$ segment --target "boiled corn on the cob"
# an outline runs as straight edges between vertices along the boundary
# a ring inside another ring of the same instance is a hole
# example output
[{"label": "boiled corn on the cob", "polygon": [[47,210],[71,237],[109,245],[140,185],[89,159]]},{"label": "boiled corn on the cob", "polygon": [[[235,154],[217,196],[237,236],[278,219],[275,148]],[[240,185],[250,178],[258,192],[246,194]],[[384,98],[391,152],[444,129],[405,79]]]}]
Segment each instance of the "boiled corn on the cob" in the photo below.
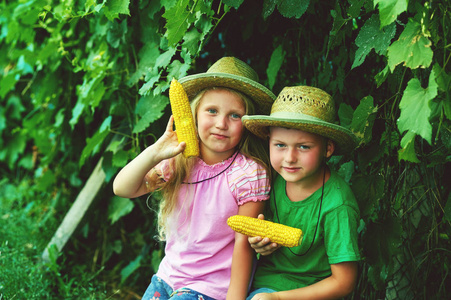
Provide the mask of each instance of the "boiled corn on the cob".
[{"label": "boiled corn on the cob", "polygon": [[186,144],[186,147],[182,154],[186,157],[199,156],[199,147],[194,123],[194,119],[192,113],[187,95],[181,84],[176,80],[176,79],[172,79],[169,91],[169,95],[172,112],[174,119],[176,130],[177,135],[179,143],[185,140]]},{"label": "boiled corn on the cob", "polygon": [[297,246],[300,244],[302,236],[302,230],[300,229],[269,221],[241,215],[236,215],[228,218],[227,223],[233,230],[248,236],[258,236],[270,238],[270,241],[286,247],[292,247]]}]

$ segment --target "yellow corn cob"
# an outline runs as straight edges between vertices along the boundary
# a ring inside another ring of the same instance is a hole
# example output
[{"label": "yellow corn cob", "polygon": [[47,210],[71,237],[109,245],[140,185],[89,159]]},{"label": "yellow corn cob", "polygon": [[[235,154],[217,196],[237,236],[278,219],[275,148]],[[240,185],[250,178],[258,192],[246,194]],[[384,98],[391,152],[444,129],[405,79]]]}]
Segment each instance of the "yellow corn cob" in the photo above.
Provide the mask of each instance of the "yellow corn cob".
[{"label": "yellow corn cob", "polygon": [[176,80],[176,79],[172,79],[169,91],[169,97],[173,116],[176,128],[176,131],[179,143],[185,140],[186,144],[186,147],[182,154],[186,157],[199,156],[199,147],[194,123],[194,119],[192,113],[187,95],[181,84]]},{"label": "yellow corn cob", "polygon": [[270,241],[286,247],[292,247],[297,246],[300,244],[302,236],[302,230],[300,229],[269,221],[241,215],[236,215],[228,218],[227,223],[233,230],[248,236],[259,236],[263,238],[266,237],[270,239]]}]

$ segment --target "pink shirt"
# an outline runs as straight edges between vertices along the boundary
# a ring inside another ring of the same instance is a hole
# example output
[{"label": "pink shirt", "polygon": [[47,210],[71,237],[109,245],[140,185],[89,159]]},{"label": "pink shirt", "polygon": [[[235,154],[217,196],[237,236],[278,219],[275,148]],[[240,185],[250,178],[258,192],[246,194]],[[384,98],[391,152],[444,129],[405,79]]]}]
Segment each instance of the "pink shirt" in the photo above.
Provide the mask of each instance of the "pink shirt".
[{"label": "pink shirt", "polygon": [[[225,299],[230,280],[232,256],[234,245],[234,232],[226,223],[227,218],[238,213],[238,206],[251,201],[268,200],[270,187],[265,169],[252,160],[239,153],[231,167],[219,176],[197,184],[182,184],[177,208],[168,220],[165,255],[156,274],[175,290],[185,287],[192,289],[216,299]],[[199,158],[193,170],[189,182],[193,182],[211,178],[227,168],[232,163],[234,155],[226,161],[213,165],[208,165]],[[157,166],[167,179],[169,173],[167,160]],[[181,208],[182,203],[186,204]]]}]

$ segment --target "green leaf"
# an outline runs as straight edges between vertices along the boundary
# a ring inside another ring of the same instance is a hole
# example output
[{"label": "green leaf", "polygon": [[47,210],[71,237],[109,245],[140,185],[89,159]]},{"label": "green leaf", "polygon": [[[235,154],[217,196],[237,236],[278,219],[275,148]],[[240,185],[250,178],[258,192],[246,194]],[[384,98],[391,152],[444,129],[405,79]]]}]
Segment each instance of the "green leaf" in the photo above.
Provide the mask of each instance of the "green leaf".
[{"label": "green leaf", "polygon": [[337,172],[345,181],[349,184],[350,181],[355,169],[353,160],[342,164]]},{"label": "green leaf", "polygon": [[133,73],[127,83],[128,86],[131,86],[135,84],[140,80],[142,76],[149,72],[155,75],[149,77],[151,78],[158,74],[158,69],[154,68],[156,59],[160,56],[160,51],[157,44],[149,42],[145,44],[143,48],[139,52],[139,61],[137,69],[134,74]]},{"label": "green leaf", "polygon": [[0,98],[4,98],[9,91],[13,89],[14,89],[15,85],[19,78],[20,77],[16,76],[12,71],[2,78],[0,78]]},{"label": "green leaf", "polygon": [[343,102],[339,105],[338,116],[340,121],[340,125],[346,128],[349,128],[351,124],[354,111],[351,106]]},{"label": "green leaf", "polygon": [[375,78],[374,76],[377,86],[378,89],[384,81],[387,79],[390,69],[389,71],[389,68],[388,64],[387,64],[384,69],[375,75]]},{"label": "green leaf", "polygon": [[179,60],[175,60],[171,62],[171,63],[168,67],[168,73],[167,78],[180,78],[186,76],[187,73],[189,68],[190,68],[190,65],[185,63],[181,63]]},{"label": "green leaf", "polygon": [[413,69],[421,67],[426,68],[432,63],[433,52],[431,48],[432,42],[421,32],[421,25],[417,22],[411,19],[404,30],[401,34],[398,40],[394,42],[388,49],[388,64],[392,72],[398,64],[403,63],[407,67]]},{"label": "green leaf", "polygon": [[359,205],[362,219],[371,216],[378,208],[378,202],[383,196],[385,192],[384,188],[385,184],[385,181],[382,175],[375,174],[373,175],[364,175],[360,174],[353,178],[351,187],[355,195]]},{"label": "green leaf", "polygon": [[289,18],[300,18],[306,11],[309,5],[310,0],[276,0],[278,10],[284,17]]},{"label": "green leaf", "polygon": [[193,17],[190,12],[187,8],[190,1],[188,0],[180,0],[173,8],[167,9],[163,16],[166,20],[165,28],[167,29],[166,34],[168,41],[169,45],[174,45],[178,43],[182,39],[186,32],[191,22]]},{"label": "green leaf", "polygon": [[[437,63],[433,66],[434,73],[437,75],[436,80],[438,87],[440,90],[445,92],[450,90],[451,86],[451,76],[447,74],[443,68]],[[449,119],[451,119],[451,116],[448,116]]]},{"label": "green leaf", "polygon": [[136,270],[141,266],[142,255],[139,255],[135,260],[129,263],[126,267],[121,270],[121,284],[123,284],[128,277]]},{"label": "green leaf", "polygon": [[277,0],[264,0],[263,5],[263,16],[265,20],[274,12],[276,5]]},{"label": "green leaf", "polygon": [[[431,144],[432,127],[429,121],[430,113],[431,115],[430,101],[436,97],[437,93],[437,84],[435,80],[435,72],[432,71],[429,78],[429,84],[428,88],[424,89],[421,86],[420,81],[416,78],[411,79],[408,83],[399,105],[401,110],[400,117],[398,121],[398,127],[401,133],[409,131],[419,135]],[[407,145],[406,141],[404,144]]]},{"label": "green leaf", "polygon": [[388,25],[395,21],[398,16],[399,15],[407,10],[408,2],[407,0],[374,0],[374,7],[378,6],[380,18],[381,27]]},{"label": "green leaf", "polygon": [[451,221],[451,193],[449,193],[448,196],[444,210],[444,219],[448,221]]},{"label": "green leaf", "polygon": [[365,58],[371,51],[373,49],[379,54],[384,54],[390,44],[391,40],[394,36],[396,31],[396,28],[394,23],[384,29],[380,29],[380,23],[377,15],[373,15],[370,19],[367,20],[361,29],[354,43],[359,47],[356,52],[355,59],[351,68],[352,69],[360,65],[364,62]]},{"label": "green leaf", "polygon": [[70,124],[72,129],[74,128],[74,127],[78,122],[78,120],[82,113],[85,107],[85,105],[80,99],[76,104],[72,110],[72,117],[68,124]]},{"label": "green leaf", "polygon": [[347,11],[349,15],[353,18],[358,18],[356,17],[360,16],[362,6],[363,6],[366,0],[348,0],[349,4],[349,7]]},{"label": "green leaf", "polygon": [[334,20],[333,24],[332,29],[329,34],[328,49],[328,50],[332,49],[342,42],[346,34],[346,30],[343,29],[348,21],[350,20],[343,18],[342,14],[342,10],[338,1],[335,7],[335,10],[331,10],[331,16],[332,16]]},{"label": "green leaf", "polygon": [[162,68],[166,68],[170,63],[172,59],[172,58],[175,54],[177,49],[174,47],[169,47],[168,51],[166,51],[159,56],[156,60],[155,65],[155,67]]},{"label": "green leaf", "polygon": [[269,88],[272,89],[275,83],[277,75],[284,60],[285,54],[282,44],[280,44],[273,52],[270,59],[267,70],[266,71],[268,78],[269,84]]},{"label": "green leaf", "polygon": [[127,33],[128,29],[126,20],[125,20],[121,22],[110,22],[110,25],[107,32],[107,42],[114,48],[118,48],[120,44],[125,42],[125,37]]},{"label": "green leaf", "polygon": [[378,108],[374,106],[372,96],[367,96],[361,100],[359,105],[354,112],[351,125],[351,129],[357,137],[365,143],[370,143],[372,136],[372,129]]},{"label": "green leaf", "polygon": [[129,6],[130,4],[130,0],[108,0],[105,6],[104,11],[106,17],[111,21],[115,20],[113,19],[119,18],[119,14],[124,14],[130,16]]},{"label": "green leaf", "polygon": [[8,139],[6,145],[3,145],[3,147],[0,147],[0,161],[3,161],[7,163],[10,169],[13,169],[15,163],[18,159],[20,155],[24,152],[26,146],[27,138],[24,131],[14,131],[13,135]]},{"label": "green leaf", "polygon": [[184,41],[183,46],[187,48],[188,50],[193,56],[197,54],[201,40],[201,38],[202,34],[195,28],[193,28],[187,32],[184,37]]},{"label": "green leaf", "polygon": [[89,156],[97,152],[99,148],[102,144],[104,140],[109,133],[110,124],[113,117],[109,116],[103,121],[103,122],[99,129],[94,135],[92,138],[87,138],[86,146],[84,148],[81,154],[79,165],[81,167]]},{"label": "green leaf", "polygon": [[241,4],[242,4],[244,0],[223,0],[223,2],[224,4],[232,7],[236,9],[238,9]]},{"label": "green leaf", "polygon": [[141,132],[151,125],[150,124],[159,119],[163,114],[165,109],[169,103],[169,98],[163,95],[156,96],[152,96],[143,96],[139,101],[136,107],[135,113],[139,116],[141,116],[141,118],[138,122],[133,129],[133,133],[137,133]]},{"label": "green leaf", "polygon": [[108,206],[108,219],[110,220],[111,224],[113,224],[122,217],[130,213],[133,209],[135,205],[131,199],[114,196],[111,200],[110,204]]},{"label": "green leaf", "polygon": [[403,160],[408,161],[415,163],[419,163],[420,161],[417,157],[415,149],[415,139],[416,135],[413,131],[408,131],[406,135],[402,138],[401,142],[400,146],[401,145],[402,149],[398,150],[398,159],[399,161]]},{"label": "green leaf", "polygon": [[40,177],[36,179],[37,187],[38,190],[41,191],[49,191],[56,181],[56,177],[53,171],[49,169],[47,169]]},{"label": "green leaf", "polygon": [[119,167],[124,167],[127,163],[129,159],[128,151],[120,150],[115,153],[114,153],[112,161],[112,166]]}]

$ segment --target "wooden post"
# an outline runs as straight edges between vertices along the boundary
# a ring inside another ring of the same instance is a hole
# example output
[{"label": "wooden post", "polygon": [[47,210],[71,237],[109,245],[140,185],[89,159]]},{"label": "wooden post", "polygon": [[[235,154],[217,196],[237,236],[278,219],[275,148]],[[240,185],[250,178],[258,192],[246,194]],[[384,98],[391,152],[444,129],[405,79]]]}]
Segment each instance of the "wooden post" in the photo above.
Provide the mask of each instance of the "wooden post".
[{"label": "wooden post", "polygon": [[49,254],[48,250],[50,246],[55,245],[60,252],[71,236],[95,197],[99,191],[105,180],[106,176],[102,168],[102,164],[103,158],[101,158],[89,178],[85,185],[78,195],[74,203],[68,212],[51,240],[45,249],[42,255],[42,258],[45,262],[49,262]]}]

